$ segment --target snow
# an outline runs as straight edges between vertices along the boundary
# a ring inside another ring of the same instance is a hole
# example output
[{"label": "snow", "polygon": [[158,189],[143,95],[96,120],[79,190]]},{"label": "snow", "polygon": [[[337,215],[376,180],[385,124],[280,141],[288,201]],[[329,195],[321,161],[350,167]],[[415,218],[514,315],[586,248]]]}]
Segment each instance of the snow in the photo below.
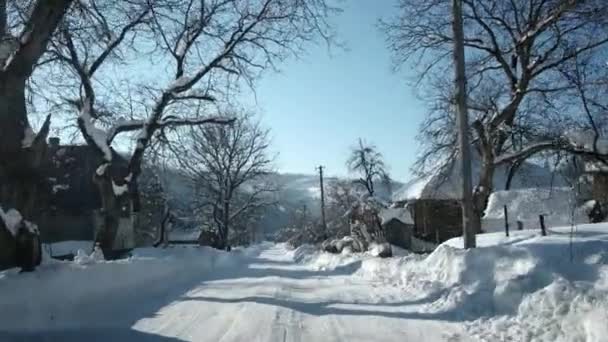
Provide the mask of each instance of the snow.
[{"label": "snow", "polygon": [[[595,132],[591,130],[584,131],[578,130],[576,131],[571,131],[566,133],[566,136],[574,146],[585,151],[591,152],[595,152],[594,147],[595,136]],[[608,139],[600,137],[597,142],[597,152],[603,154],[608,154]]]},{"label": "snow", "polygon": [[22,146],[23,148],[27,148],[31,147],[33,142],[34,142],[36,135],[30,126],[29,125],[25,128],[24,133],[24,137],[22,140]]},{"label": "snow", "polygon": [[184,87],[187,83],[191,82],[192,78],[184,75],[176,79],[171,83],[169,84],[167,93],[172,93],[176,91],[180,88]]},{"label": "snow", "polygon": [[88,105],[84,104],[80,113],[80,118],[84,126],[85,130],[94,142],[97,147],[101,150],[104,155],[104,160],[108,162],[112,161],[112,153],[110,148],[107,143],[108,137],[107,132],[95,126],[92,119],[91,114],[88,109]]},{"label": "snow", "polygon": [[589,221],[585,208],[578,208],[576,194],[570,187],[557,187],[553,188],[535,188],[493,192],[489,199],[482,225],[485,232],[504,231],[504,206],[507,205],[509,223],[511,230],[517,229],[516,221],[522,221],[525,228],[539,228],[539,215],[544,215],[546,224],[550,226],[570,225],[573,218],[575,224],[585,223]]},{"label": "snow", "polygon": [[94,241],[75,241],[64,241],[51,243],[47,243],[43,244],[43,250],[47,251],[49,256],[61,256],[71,254],[76,255],[79,250],[90,253],[93,249],[94,245]]},{"label": "snow", "polygon": [[478,235],[479,249],[461,250],[462,239],[448,240],[429,255],[402,253],[397,257],[381,259],[369,253],[328,254],[309,244],[292,250],[285,244],[264,243],[246,248],[236,248],[230,253],[203,247],[136,248],[129,259],[86,263],[60,262],[44,265],[34,274],[18,274],[16,269],[0,273],[0,292],[12,294],[0,297],[0,340],[19,340],[24,337],[58,340],[159,341],[532,341],[606,341],[608,304],[608,223],[579,225],[571,239],[570,227],[550,228],[548,236],[542,238],[536,230],[516,231],[507,239],[501,232]]},{"label": "snow", "polygon": [[9,231],[14,237],[17,236],[18,230],[23,219],[21,215],[18,211],[14,209],[10,209],[5,212],[0,206],[0,218],[4,223],[4,224]]},{"label": "snow", "polygon": [[379,212],[379,216],[383,225],[391,220],[395,219],[403,223],[413,225],[414,223],[413,219],[410,213],[408,207],[404,208],[385,208]]},{"label": "snow", "polygon": [[315,199],[319,199],[321,196],[321,194],[320,187],[316,186],[313,186],[306,189],[306,190],[311,198]]},{"label": "snow", "polygon": [[121,196],[128,192],[128,184],[118,185],[113,181],[112,180],[112,185],[113,193],[117,196]]},{"label": "snow", "polygon": [[66,191],[70,189],[70,188],[69,184],[54,184],[52,188],[52,193],[55,194],[61,191]]},{"label": "snow", "polygon": [[[443,199],[445,200],[461,198],[461,188],[460,171],[456,162],[445,170],[438,169],[426,176],[417,178],[407,183],[393,194],[393,201],[396,202],[408,201],[420,199]],[[512,181],[511,188],[516,189],[535,188],[542,187],[561,186],[565,183],[562,177],[558,174],[554,174],[548,169],[532,163],[524,163],[518,170]],[[495,169],[493,184],[494,190],[504,189],[508,176],[509,170],[507,166],[500,166]],[[473,184],[477,185],[481,166],[478,158],[474,158],[472,162],[473,176]]]},{"label": "snow", "polygon": [[[487,316],[469,323],[469,331],[474,335],[484,336],[483,340],[497,340],[580,341],[606,341],[606,321],[597,312],[608,313],[608,223],[577,226],[571,241],[570,236],[570,227],[551,228],[547,237],[540,236],[539,232],[527,231],[516,231],[509,239],[498,233],[478,235],[478,245],[482,247],[471,251],[464,251],[453,248],[462,246],[462,238],[450,240],[438,249],[457,255],[456,259],[469,260],[472,266],[490,277],[470,278],[479,282],[477,293],[491,294],[494,309]],[[570,245],[572,249],[573,261],[570,260]]]},{"label": "snow", "polygon": [[110,165],[109,163],[105,163],[101,165],[96,169],[96,175],[99,176],[103,176],[105,173],[107,169]]},{"label": "snow", "polygon": [[91,264],[96,263],[103,262],[105,259],[102,251],[99,246],[95,246],[93,251],[89,254],[79,248],[74,258],[74,263],[81,265]]},{"label": "snow", "polygon": [[169,232],[169,241],[181,241],[185,242],[190,241],[198,241],[198,239],[201,233],[201,229],[174,229]]}]

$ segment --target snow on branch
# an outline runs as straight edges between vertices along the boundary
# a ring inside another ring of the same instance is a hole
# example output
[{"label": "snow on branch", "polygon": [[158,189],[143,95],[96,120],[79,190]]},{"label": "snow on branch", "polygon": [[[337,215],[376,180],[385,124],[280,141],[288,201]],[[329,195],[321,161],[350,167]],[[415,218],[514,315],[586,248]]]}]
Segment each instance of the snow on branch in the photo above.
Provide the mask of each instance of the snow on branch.
[{"label": "snow on branch", "polygon": [[564,151],[572,154],[588,156],[593,158],[604,159],[608,157],[608,140],[604,139],[597,140],[592,134],[586,134],[583,132],[570,132],[563,136],[553,140],[542,141],[531,144],[518,151],[504,154],[495,158],[494,163],[496,165],[524,160],[539,152],[551,150],[556,151]]},{"label": "snow on branch", "polygon": [[190,126],[194,126],[208,124],[231,124],[237,119],[233,117],[231,118],[219,117],[197,118],[180,118],[169,116],[160,121],[158,124],[161,127],[167,127]]},{"label": "snow on branch", "polygon": [[504,163],[513,162],[524,160],[539,152],[547,150],[565,150],[568,146],[568,142],[564,139],[559,139],[555,140],[551,140],[538,142],[525,147],[518,151],[510,153],[506,153],[495,158],[494,163],[495,165],[499,165]]},{"label": "snow on branch", "polygon": [[[108,143],[108,136],[107,132],[95,126],[91,114],[91,104],[84,104],[81,109],[78,119],[78,124],[85,139],[88,143],[94,146],[100,151],[101,151],[106,162],[112,162],[112,154],[111,149]],[[89,102],[86,99],[85,102]]]},{"label": "snow on branch", "polygon": [[135,131],[143,128],[146,123],[142,120],[119,120],[116,124],[109,129],[107,135],[107,144],[111,144],[115,137],[119,134],[124,132]]}]

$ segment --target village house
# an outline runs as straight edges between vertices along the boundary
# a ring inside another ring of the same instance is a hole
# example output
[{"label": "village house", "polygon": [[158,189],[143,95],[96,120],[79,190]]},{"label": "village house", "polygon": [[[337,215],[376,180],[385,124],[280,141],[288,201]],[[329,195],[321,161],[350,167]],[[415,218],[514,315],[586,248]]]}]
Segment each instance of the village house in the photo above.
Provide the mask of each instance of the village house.
[{"label": "village house", "polygon": [[[450,167],[413,180],[407,183],[393,195],[393,202],[395,207],[406,208],[410,213],[413,223],[413,236],[429,242],[439,243],[462,234],[461,191],[461,179],[458,167],[454,164]],[[547,168],[531,163],[524,163],[518,170],[511,182],[511,189],[538,188],[544,188],[554,186],[563,186],[564,180],[558,175],[553,173]],[[495,173],[493,183],[494,191],[504,189],[507,181],[508,167],[499,167]],[[473,184],[477,184],[479,165],[479,161],[473,160]]]},{"label": "village house", "polygon": [[[96,232],[102,224],[101,201],[99,191],[93,180],[93,176],[101,161],[99,156],[88,145],[60,145],[59,138],[50,138],[46,171],[49,186],[46,198],[49,204],[47,210],[41,212],[37,221],[42,243],[51,243],[65,241],[91,241],[95,239]],[[114,249],[119,250],[134,248],[134,219],[128,198],[121,198],[124,202],[122,216],[119,222],[119,228],[115,238]],[[115,164],[119,167],[126,167],[126,163],[117,153],[115,157],[122,161]]]}]

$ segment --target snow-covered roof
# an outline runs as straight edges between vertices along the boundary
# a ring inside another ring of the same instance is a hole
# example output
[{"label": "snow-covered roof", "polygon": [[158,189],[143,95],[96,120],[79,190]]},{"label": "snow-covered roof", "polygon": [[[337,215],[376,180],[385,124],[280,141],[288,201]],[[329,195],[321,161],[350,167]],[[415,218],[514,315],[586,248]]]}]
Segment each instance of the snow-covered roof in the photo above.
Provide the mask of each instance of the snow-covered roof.
[{"label": "snow-covered roof", "polygon": [[603,154],[608,154],[608,139],[604,137],[600,137],[597,141],[596,148],[597,146],[597,150],[595,150],[594,145],[596,135],[595,131],[587,130],[585,131],[573,131],[566,133],[566,135],[570,142],[578,148],[586,151],[593,152],[597,152]]},{"label": "snow-covered roof", "polygon": [[412,217],[408,208],[387,208],[380,211],[379,216],[383,225],[394,219],[406,224],[414,225],[414,221]]},{"label": "snow-covered roof", "polygon": [[585,163],[585,172],[592,173],[608,173],[608,165],[602,161],[597,160],[599,161],[590,161]]},{"label": "snow-covered roof", "polygon": [[491,194],[485,213],[485,218],[504,219],[504,206],[507,205],[509,216],[514,219],[538,219],[538,215],[557,215],[566,216],[569,220],[571,213],[572,207],[576,202],[576,195],[572,189],[567,187],[558,187],[554,188],[545,188],[541,189],[535,188],[504,191],[497,191]]},{"label": "snow-covered roof", "polygon": [[[407,183],[393,194],[393,201],[397,202],[421,199],[461,199],[461,181],[460,168],[456,162],[446,170],[439,170],[427,176],[415,179]],[[542,166],[528,162],[523,164],[518,170],[511,183],[511,189],[540,188],[544,188],[552,186],[562,186],[566,183],[561,176]],[[508,177],[509,169],[507,165],[498,167],[495,171],[493,182],[494,191],[504,189]],[[480,164],[479,160],[473,160],[472,166],[473,172],[473,187],[477,184],[479,178]]]}]

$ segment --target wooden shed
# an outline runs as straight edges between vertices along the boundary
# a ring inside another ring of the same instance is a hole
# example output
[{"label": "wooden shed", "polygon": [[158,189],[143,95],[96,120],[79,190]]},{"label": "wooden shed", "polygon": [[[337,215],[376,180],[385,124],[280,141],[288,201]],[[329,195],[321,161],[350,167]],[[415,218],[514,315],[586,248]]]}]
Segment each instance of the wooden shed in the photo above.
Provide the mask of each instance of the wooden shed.
[{"label": "wooden shed", "polygon": [[412,238],[414,226],[414,222],[407,208],[389,208],[381,211],[379,214],[384,233],[387,241],[393,245],[410,250],[412,246]]}]

